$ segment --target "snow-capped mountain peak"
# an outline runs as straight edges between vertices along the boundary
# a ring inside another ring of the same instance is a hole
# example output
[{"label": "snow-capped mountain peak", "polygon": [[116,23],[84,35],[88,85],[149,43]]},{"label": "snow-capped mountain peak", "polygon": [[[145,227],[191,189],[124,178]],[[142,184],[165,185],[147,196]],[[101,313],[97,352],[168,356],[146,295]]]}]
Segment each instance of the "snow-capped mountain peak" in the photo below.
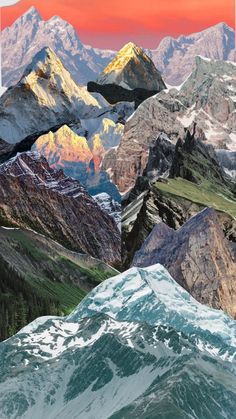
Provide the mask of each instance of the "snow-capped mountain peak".
[{"label": "snow-capped mountain peak", "polygon": [[85,47],[81,42],[75,28],[68,22],[57,16],[53,16],[48,20],[44,21],[36,9],[32,7],[9,27],[5,28],[2,32],[1,38],[3,55],[3,79],[4,85],[8,86],[17,82],[21,78],[25,68],[31,61],[34,56],[43,48],[47,46],[51,48],[58,56],[62,61],[63,64],[67,67],[75,81],[79,83],[85,84],[90,80],[94,80],[107,64],[114,55],[113,51],[107,51]]},{"label": "snow-capped mountain peak", "polygon": [[28,22],[34,23],[42,21],[42,18],[38,10],[38,9],[33,6],[32,6],[21,16],[16,20],[14,24],[17,25]]},{"label": "snow-capped mountain peak", "polygon": [[128,89],[142,88],[148,90],[160,91],[160,90],[166,88],[159,72],[151,60],[142,49],[131,42],[129,42],[121,48],[115,57],[103,71],[97,80],[97,84],[116,84]]},{"label": "snow-capped mountain peak", "polygon": [[4,112],[1,122],[0,134],[2,139],[10,143],[14,143],[23,139],[27,136],[38,131],[42,128],[49,129],[53,126],[79,120],[81,118],[96,117],[100,112],[101,106],[97,99],[90,94],[85,87],[79,86],[75,83],[70,74],[52,49],[48,47],[44,47],[41,51],[38,52],[26,69],[19,83],[15,86],[8,90],[1,96],[0,105],[4,108]]}]

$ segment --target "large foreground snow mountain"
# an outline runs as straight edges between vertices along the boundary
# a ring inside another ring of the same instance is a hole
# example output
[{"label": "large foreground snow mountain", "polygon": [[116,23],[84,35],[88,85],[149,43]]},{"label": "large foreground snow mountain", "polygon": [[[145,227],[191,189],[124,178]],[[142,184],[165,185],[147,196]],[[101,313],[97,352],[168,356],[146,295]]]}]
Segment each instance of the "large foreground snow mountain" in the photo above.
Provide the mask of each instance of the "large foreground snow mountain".
[{"label": "large foreground snow mountain", "polygon": [[68,318],[50,317],[39,319],[23,329],[12,338],[0,344],[1,375],[0,386],[0,411],[2,419],[22,418],[27,419],[57,419],[72,418],[94,419],[98,417],[115,419],[146,418],[185,419],[189,418],[208,419],[230,418],[236,407],[236,367],[235,363],[236,343],[236,323],[221,312],[207,308],[196,301],[172,279],[166,270],[160,264],[146,269],[133,268],[126,272],[104,282],[91,292]]}]

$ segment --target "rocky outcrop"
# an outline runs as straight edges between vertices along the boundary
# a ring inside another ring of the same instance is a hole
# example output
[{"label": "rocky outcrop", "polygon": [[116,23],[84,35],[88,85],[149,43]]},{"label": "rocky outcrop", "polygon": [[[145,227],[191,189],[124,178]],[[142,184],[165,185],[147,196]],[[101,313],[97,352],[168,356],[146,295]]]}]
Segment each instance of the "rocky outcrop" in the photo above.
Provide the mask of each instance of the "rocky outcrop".
[{"label": "rocky outcrop", "polygon": [[213,209],[205,209],[187,222],[183,227],[176,231],[171,229],[162,223],[156,225],[140,250],[135,255],[133,262],[134,266],[144,267],[158,263],[163,264],[175,278],[178,283],[182,286],[195,298],[200,302],[217,309],[222,309],[234,318],[236,318],[236,268],[229,242],[225,239],[216,214]]},{"label": "rocky outcrop", "polygon": [[149,189],[150,183],[156,180],[161,177],[165,178],[168,177],[170,169],[172,165],[175,153],[175,146],[169,139],[165,134],[161,133],[157,139],[152,142],[154,143],[150,146],[147,164],[144,170],[142,175],[138,176],[134,186],[126,196],[124,196],[122,201],[124,208],[128,205],[141,194]]},{"label": "rocky outcrop", "polygon": [[205,144],[199,139],[196,124],[194,123],[189,131],[187,131],[184,140],[178,139],[172,159],[169,175],[170,178],[176,178],[180,177],[189,181],[200,185],[205,180],[211,181],[221,186],[227,186],[232,189],[234,185],[227,181],[225,174],[222,169],[217,160],[217,157],[213,147],[210,145]]},{"label": "rocky outcrop", "polygon": [[95,117],[100,113],[101,106],[95,98],[87,92],[86,88],[76,85],[70,75],[54,52],[49,48],[45,48],[37,53],[30,65],[26,69],[20,81],[14,86],[8,89],[0,98],[0,138],[11,143],[15,143],[36,132],[49,129],[53,126],[61,124],[67,124],[73,121],[77,122],[80,118]]},{"label": "rocky outcrop", "polygon": [[236,115],[234,111],[236,102],[236,67],[233,63],[217,61],[209,61],[197,56],[195,69],[187,80],[179,89],[171,89],[163,91],[143,102],[127,122],[121,142],[117,150],[112,169],[113,178],[122,193],[127,192],[134,184],[137,176],[141,175],[147,163],[149,147],[160,133],[164,132],[173,143],[177,142],[178,138],[183,138],[185,129],[196,123],[201,134],[201,139],[219,149],[223,148],[234,151],[236,146],[235,138],[236,128]]},{"label": "rocky outcrop", "polygon": [[158,90],[148,90],[143,88],[129,89],[129,90],[115,84],[101,84],[94,82],[89,82],[87,85],[88,92],[101,94],[110,104],[115,104],[119,102],[133,102],[135,105],[135,109],[144,101],[148,98],[158,93]]},{"label": "rocky outcrop", "polygon": [[48,166],[47,160],[36,153],[23,153],[0,166],[0,220],[2,225],[18,226],[29,228],[46,235],[73,250],[89,254],[113,265],[120,265],[120,235],[114,220],[100,208],[94,200],[85,190],[78,181],[65,176],[62,171],[55,171]]}]

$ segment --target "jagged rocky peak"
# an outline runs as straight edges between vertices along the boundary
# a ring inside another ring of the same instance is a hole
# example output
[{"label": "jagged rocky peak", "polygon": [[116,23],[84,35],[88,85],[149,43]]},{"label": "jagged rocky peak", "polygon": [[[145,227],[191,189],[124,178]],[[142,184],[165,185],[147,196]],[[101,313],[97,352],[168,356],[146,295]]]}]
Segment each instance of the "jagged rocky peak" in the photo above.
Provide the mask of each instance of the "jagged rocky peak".
[{"label": "jagged rocky peak", "polygon": [[116,84],[129,90],[140,88],[152,91],[160,91],[166,87],[159,72],[152,61],[141,48],[137,46],[133,43],[129,41],[118,53],[115,57],[105,69],[97,80],[97,84]]},{"label": "jagged rocky peak", "polygon": [[236,266],[229,242],[225,238],[216,213],[212,208],[206,208],[188,221],[177,231],[173,230],[162,223],[155,226],[140,250],[136,253],[133,261],[133,265],[142,267],[160,263],[168,269],[171,275],[175,277],[176,281],[187,290],[200,302],[208,305],[214,308],[223,310],[236,319]]},{"label": "jagged rocky peak", "polygon": [[222,185],[226,185],[227,181],[223,171],[218,162],[216,154],[212,145],[207,144],[202,141],[201,140],[203,134],[201,130],[198,130],[197,126],[194,122],[188,131],[187,131],[184,139],[179,138],[176,145],[171,167],[170,170],[170,177],[173,178],[180,177],[195,183],[200,184],[207,179]]}]

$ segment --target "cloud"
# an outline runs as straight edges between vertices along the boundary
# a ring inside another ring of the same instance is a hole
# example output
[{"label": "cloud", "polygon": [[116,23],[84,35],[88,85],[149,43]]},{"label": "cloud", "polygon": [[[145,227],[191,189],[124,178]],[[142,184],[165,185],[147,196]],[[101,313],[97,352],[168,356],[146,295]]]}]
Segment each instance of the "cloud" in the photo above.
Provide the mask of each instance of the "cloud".
[{"label": "cloud", "polygon": [[0,7],[9,6],[13,5],[19,2],[21,0],[0,0]]}]

